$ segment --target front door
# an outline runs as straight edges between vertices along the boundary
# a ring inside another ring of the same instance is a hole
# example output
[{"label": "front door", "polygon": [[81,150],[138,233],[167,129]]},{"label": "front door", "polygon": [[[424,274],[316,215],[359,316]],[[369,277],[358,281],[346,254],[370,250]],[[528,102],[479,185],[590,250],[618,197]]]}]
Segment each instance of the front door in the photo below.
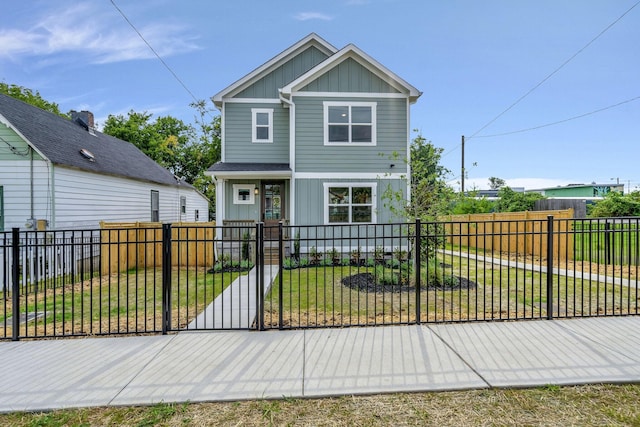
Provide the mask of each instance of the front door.
[{"label": "front door", "polygon": [[[262,194],[262,219],[265,225],[265,240],[276,240],[278,237],[278,231],[277,227],[279,222],[284,219],[285,211],[284,212],[285,202],[284,194],[285,186],[283,181],[273,182],[263,182],[261,194]],[[275,228],[270,228],[272,226]]]}]

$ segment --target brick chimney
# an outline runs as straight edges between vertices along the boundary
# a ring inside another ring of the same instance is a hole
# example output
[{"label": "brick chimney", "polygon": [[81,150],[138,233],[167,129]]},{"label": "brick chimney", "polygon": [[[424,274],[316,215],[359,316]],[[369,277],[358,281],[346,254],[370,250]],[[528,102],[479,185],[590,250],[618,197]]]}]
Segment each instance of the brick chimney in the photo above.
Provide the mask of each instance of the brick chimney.
[{"label": "brick chimney", "polygon": [[93,113],[89,111],[83,111],[78,112],[73,110],[71,112],[71,117],[72,121],[78,124],[84,128],[92,134],[95,130],[94,117]]}]

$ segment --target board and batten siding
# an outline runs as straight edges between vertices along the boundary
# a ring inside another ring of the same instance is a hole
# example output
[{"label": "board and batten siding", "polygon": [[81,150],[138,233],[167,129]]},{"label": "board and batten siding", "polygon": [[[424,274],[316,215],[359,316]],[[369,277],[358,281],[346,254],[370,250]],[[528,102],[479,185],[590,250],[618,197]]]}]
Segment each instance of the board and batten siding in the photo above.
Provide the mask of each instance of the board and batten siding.
[{"label": "board and batten siding", "polygon": [[352,92],[375,93],[400,93],[399,91],[353,59],[349,57],[333,68],[302,88],[301,91],[320,92]]},{"label": "board and batten siding", "polygon": [[[338,97],[334,98],[299,96],[294,98],[296,109],[295,129],[296,133],[296,172],[340,172],[387,173],[407,173],[406,157],[407,159],[408,127],[407,119],[408,102],[407,98],[350,98]],[[346,145],[324,146],[324,101],[376,102],[376,145],[368,146],[350,146]]]},{"label": "board and batten siding", "polygon": [[[33,187],[31,183],[31,160],[0,160],[0,184],[3,188],[4,208],[4,230],[9,230],[14,227],[23,228],[30,218],[51,220],[52,207],[50,193],[51,189],[49,170],[46,163],[42,160],[33,162]],[[31,206],[31,188],[33,188],[33,213]]]},{"label": "board and batten siding", "polygon": [[226,180],[225,197],[225,215],[227,219],[250,220],[259,221],[261,216],[261,196],[254,197],[254,203],[250,204],[238,204],[234,203],[234,197],[233,184],[249,184],[253,185],[257,188],[260,188],[260,182],[256,180]]},{"label": "board and batten siding", "polygon": [[394,216],[389,209],[385,209],[384,204],[390,202],[385,199],[384,193],[387,189],[395,193],[402,192],[403,197],[406,201],[406,196],[407,184],[405,180],[399,179],[337,179],[296,179],[295,183],[296,199],[295,197],[296,220],[296,225],[315,225],[324,223],[324,211],[325,207],[324,194],[324,183],[343,183],[376,182],[376,223],[402,222],[404,219]]},{"label": "board and batten siding", "polygon": [[240,98],[273,98],[277,99],[279,95],[278,89],[283,87],[323,61],[327,59],[327,55],[322,52],[314,46],[309,46],[307,49],[297,54],[291,59],[234,96]]},{"label": "board and batten siding", "polygon": [[[226,102],[224,110],[225,141],[224,145],[225,155],[225,162],[289,163],[289,110],[284,108],[278,103],[240,103]],[[273,109],[273,143],[252,143],[252,108],[260,108]]]},{"label": "board and batten siding", "polygon": [[[55,179],[56,229],[75,228],[98,228],[100,222],[130,222],[151,220],[151,189],[159,192],[159,222],[195,221],[195,209],[199,210],[200,216],[199,221],[208,221],[208,204],[205,198],[192,189],[182,188],[84,172],[66,168],[56,167]],[[187,213],[181,217],[180,212],[180,196],[187,197]]]}]

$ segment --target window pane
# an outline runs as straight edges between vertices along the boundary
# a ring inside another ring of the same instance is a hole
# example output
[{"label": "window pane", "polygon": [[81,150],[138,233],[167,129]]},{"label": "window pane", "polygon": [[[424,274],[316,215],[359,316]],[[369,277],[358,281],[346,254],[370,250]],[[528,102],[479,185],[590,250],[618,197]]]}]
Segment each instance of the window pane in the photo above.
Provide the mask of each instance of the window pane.
[{"label": "window pane", "polygon": [[371,206],[354,206],[352,213],[352,222],[356,223],[371,222],[372,218],[372,211]]},{"label": "window pane", "polygon": [[349,130],[348,126],[340,125],[329,125],[329,142],[349,142],[348,135]]},{"label": "window pane", "polygon": [[365,125],[354,125],[352,128],[352,142],[372,142],[371,126]]},{"label": "window pane", "polygon": [[331,123],[349,123],[349,106],[331,106],[327,108],[329,113],[328,122]]},{"label": "window pane", "polygon": [[372,123],[372,116],[371,107],[357,107],[353,106],[351,111],[352,113],[352,123]]},{"label": "window pane", "polygon": [[260,126],[268,126],[269,124],[269,114],[267,113],[256,113],[256,124]]},{"label": "window pane", "polygon": [[267,127],[257,127],[256,130],[256,139],[263,140],[268,140],[269,138],[269,128]]},{"label": "window pane", "polygon": [[372,200],[372,191],[371,187],[353,187],[352,192],[352,203],[357,204],[371,204]]},{"label": "window pane", "polygon": [[349,187],[329,187],[329,204],[349,204]]},{"label": "window pane", "polygon": [[345,222],[343,223],[349,222],[348,214],[349,208],[348,206],[333,206],[329,208],[329,222],[332,223],[341,222],[339,223]]},{"label": "window pane", "polygon": [[245,201],[251,200],[250,199],[250,190],[246,189],[239,189],[238,192],[238,200]]}]

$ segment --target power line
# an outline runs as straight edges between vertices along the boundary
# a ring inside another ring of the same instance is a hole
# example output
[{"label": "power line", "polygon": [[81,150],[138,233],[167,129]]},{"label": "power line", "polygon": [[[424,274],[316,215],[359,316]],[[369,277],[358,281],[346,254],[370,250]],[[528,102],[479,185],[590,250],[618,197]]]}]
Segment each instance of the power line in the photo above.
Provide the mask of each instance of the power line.
[{"label": "power line", "polygon": [[128,18],[124,13],[116,4],[114,0],[109,0],[114,7],[131,27],[138,35],[143,42],[144,42],[157,58],[172,75],[192,98],[196,104],[201,100],[196,98],[186,85],[171,68],[143,36],[140,32]]},{"label": "power line", "polygon": [[480,135],[474,138],[486,138],[503,136],[535,130],[542,128],[559,124],[584,117],[617,107],[624,104],[632,102],[636,100],[640,99],[640,95],[635,97],[603,108],[602,108],[586,113],[580,115],[557,121],[524,129],[513,131],[495,134],[487,135]]},{"label": "power line", "polygon": [[471,135],[468,139],[474,138],[479,133],[497,120],[503,115],[510,110],[549,79],[563,68],[571,61],[592,44],[611,28],[639,4],[640,4],[640,1],[638,1],[620,16],[605,28],[601,32],[553,71],[537,84],[514,102],[503,111]]}]

